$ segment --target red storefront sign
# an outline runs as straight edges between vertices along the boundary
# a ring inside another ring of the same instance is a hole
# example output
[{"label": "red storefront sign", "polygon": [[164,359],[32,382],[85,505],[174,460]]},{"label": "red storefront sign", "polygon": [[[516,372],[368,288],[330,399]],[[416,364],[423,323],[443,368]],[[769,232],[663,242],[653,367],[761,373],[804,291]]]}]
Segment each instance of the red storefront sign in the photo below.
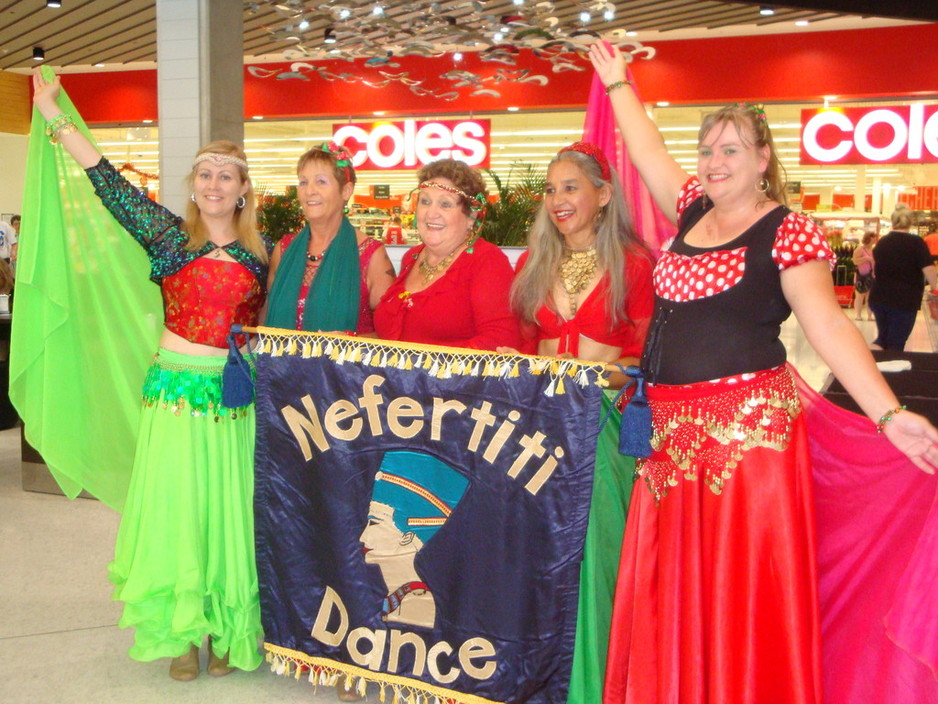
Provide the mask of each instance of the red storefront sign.
[{"label": "red storefront sign", "polygon": [[801,164],[823,164],[938,163],[938,104],[916,104],[911,105],[811,110],[803,110],[801,121]]},{"label": "red storefront sign", "polygon": [[352,156],[354,167],[374,170],[415,168],[441,158],[453,158],[474,167],[488,167],[490,152],[490,119],[422,121],[410,120],[363,123],[342,123],[333,125],[333,140],[338,144],[345,146]]}]

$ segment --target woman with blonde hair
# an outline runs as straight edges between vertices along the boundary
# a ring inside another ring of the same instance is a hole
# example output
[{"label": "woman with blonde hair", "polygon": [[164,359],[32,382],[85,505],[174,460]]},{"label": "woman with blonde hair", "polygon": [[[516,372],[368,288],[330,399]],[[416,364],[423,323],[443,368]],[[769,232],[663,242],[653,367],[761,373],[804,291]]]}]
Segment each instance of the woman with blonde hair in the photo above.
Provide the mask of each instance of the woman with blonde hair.
[{"label": "woman with blonde hair", "polygon": [[143,662],[169,656],[171,678],[190,681],[199,675],[199,648],[209,636],[208,673],[216,676],[259,666],[260,611],[254,553],[253,496],[254,405],[224,406],[220,381],[228,347],[226,339],[232,324],[255,325],[266,294],[267,245],[256,229],[253,190],[243,149],[229,141],[210,142],[196,154],[188,181],[192,194],[184,221],[149,199],[119,174],[75,125],[75,118],[59,108],[60,78],[47,82],[38,70],[34,74],[34,104],[46,120],[49,138],[60,143],[86,172],[103,204],[148,254],[152,280],[161,287],[165,319],[158,350],[145,380],[134,464],[109,576],[115,585],[114,598],[125,602],[120,625],[137,629],[130,656]]}]

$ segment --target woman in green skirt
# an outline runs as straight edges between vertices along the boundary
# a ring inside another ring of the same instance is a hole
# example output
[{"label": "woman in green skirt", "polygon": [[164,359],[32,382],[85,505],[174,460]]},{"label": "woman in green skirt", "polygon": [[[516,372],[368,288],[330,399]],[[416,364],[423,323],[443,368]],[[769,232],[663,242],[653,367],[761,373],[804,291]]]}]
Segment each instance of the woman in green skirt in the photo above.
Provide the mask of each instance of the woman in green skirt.
[{"label": "woman in green skirt", "polygon": [[141,662],[169,656],[171,678],[190,681],[199,675],[199,649],[208,636],[208,673],[218,676],[259,666],[260,614],[253,539],[253,483],[254,405],[230,408],[221,403],[221,377],[227,349],[226,337],[232,324],[254,325],[265,298],[268,248],[256,228],[254,195],[243,150],[232,142],[210,142],[196,156],[189,179],[192,198],[182,219],[150,200],[119,174],[75,125],[78,118],[59,108],[60,78],[49,81],[37,70],[34,74],[34,104],[47,122],[46,134],[64,147],[87,173],[99,198],[124,229],[145,249],[150,263],[150,279],[161,287],[165,320],[158,350],[144,382],[143,399],[133,470],[109,575],[125,608],[119,625],[137,629],[130,655]]}]

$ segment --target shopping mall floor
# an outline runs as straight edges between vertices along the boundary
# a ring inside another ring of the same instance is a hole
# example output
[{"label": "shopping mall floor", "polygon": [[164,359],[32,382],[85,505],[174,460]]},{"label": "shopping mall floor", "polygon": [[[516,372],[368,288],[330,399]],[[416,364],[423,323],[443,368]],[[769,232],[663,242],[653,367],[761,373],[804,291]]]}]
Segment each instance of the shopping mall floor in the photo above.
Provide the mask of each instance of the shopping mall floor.
[{"label": "shopping mall floor", "polygon": [[[25,492],[21,490],[19,428],[0,432],[0,664],[0,701],[4,704],[102,704],[116,701],[123,704],[202,703],[213,700],[230,704],[248,703],[337,702],[334,690],[325,687],[315,692],[307,682],[275,676],[264,666],[251,673],[237,672],[220,680],[204,674],[192,683],[171,681],[167,674],[167,662],[137,663],[126,656],[132,634],[117,627],[119,605],[111,601],[105,567],[111,556],[119,516],[95,500],[68,500],[60,496]],[[782,329],[790,360],[813,387],[820,387],[829,372],[791,320]],[[921,314],[907,350],[932,352]],[[875,333],[875,323],[863,321],[856,323],[869,340]]]}]

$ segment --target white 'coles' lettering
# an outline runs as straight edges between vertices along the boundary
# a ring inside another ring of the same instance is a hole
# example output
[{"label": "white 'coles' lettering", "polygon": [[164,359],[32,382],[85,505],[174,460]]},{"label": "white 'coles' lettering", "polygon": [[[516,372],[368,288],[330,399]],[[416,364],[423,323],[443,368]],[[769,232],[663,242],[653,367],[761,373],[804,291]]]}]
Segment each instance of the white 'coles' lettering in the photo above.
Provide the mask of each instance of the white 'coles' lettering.
[{"label": "white 'coles' lettering", "polygon": [[801,164],[929,163],[938,162],[938,106],[918,103],[907,106],[891,106],[871,108],[854,108],[802,111]]},{"label": "white 'coles' lettering", "polygon": [[452,158],[474,167],[485,167],[489,166],[490,142],[490,120],[434,121],[403,120],[392,122],[333,124],[333,141],[347,149],[352,157],[354,168],[379,169],[396,169],[411,168],[443,158]]}]

